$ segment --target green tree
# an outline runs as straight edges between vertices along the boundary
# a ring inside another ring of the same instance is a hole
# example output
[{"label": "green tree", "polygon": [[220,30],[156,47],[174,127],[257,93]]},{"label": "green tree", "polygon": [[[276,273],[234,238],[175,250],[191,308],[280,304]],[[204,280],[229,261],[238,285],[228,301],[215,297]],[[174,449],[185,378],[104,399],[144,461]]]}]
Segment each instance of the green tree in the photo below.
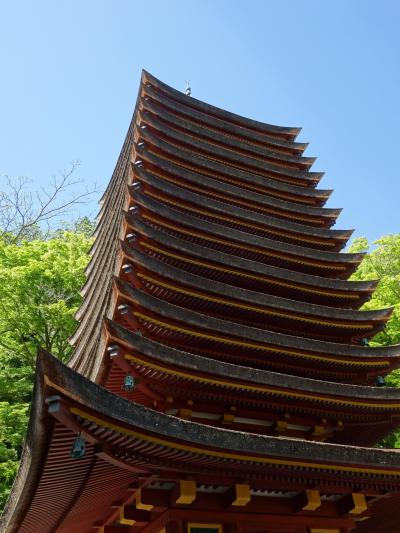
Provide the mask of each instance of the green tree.
[{"label": "green tree", "polygon": [[85,280],[83,271],[87,261],[87,253],[91,241],[83,233],[63,232],[56,238],[46,241],[33,241],[20,244],[9,244],[0,241],[0,345],[7,356],[11,358],[17,358],[22,364],[34,367],[37,350],[40,346],[65,360],[69,357],[71,350],[68,339],[75,326],[74,315],[80,303],[79,291]]},{"label": "green tree", "polygon": [[[14,241],[4,234],[0,239],[0,501],[0,508],[4,505],[17,470],[27,423],[27,415],[31,395],[37,349],[41,346],[63,360],[67,360],[72,352],[68,340],[76,327],[75,314],[81,301],[79,292],[85,280],[84,269],[88,261],[88,252],[93,240],[85,234],[69,231],[58,231],[49,240]],[[83,227],[89,229],[88,220]]]},{"label": "green tree", "polygon": [[18,467],[25,433],[28,420],[27,416],[29,403],[13,403],[5,402],[0,402],[0,509],[4,506],[10,491],[10,488],[15,477]]},{"label": "green tree", "polygon": [[[376,309],[393,306],[393,313],[384,330],[375,336],[370,345],[375,346],[380,346],[392,344],[400,344],[400,234],[394,234],[385,236],[376,241],[372,249],[366,238],[362,237],[354,240],[349,251],[367,251],[368,253],[352,278],[360,280],[379,279],[379,284],[370,301],[364,305],[362,309]],[[392,448],[400,448],[400,430],[396,430],[381,441],[378,446]],[[386,385],[394,387],[400,387],[400,370],[395,370],[386,377]]]},{"label": "green tree", "polygon": [[[368,253],[351,279],[361,280],[380,279],[379,284],[372,297],[363,307],[363,309],[375,309],[384,308],[389,306],[394,308],[393,313],[383,332],[374,337],[372,345],[380,345],[378,346],[400,343],[400,234],[394,234],[385,236],[376,241],[372,249],[366,238],[362,237],[354,240],[349,251],[368,251]],[[395,376],[400,375],[398,370],[389,378],[393,380]]]}]

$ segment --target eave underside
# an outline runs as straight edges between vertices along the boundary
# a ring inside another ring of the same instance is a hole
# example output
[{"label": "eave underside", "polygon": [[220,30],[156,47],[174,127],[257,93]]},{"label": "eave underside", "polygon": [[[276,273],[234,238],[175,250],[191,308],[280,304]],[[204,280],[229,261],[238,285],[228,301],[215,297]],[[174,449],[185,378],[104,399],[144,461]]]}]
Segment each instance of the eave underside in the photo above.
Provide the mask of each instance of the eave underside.
[{"label": "eave underside", "polygon": [[[106,388],[126,398],[177,416],[213,425],[257,433],[305,438],[345,443],[357,442],[361,445],[372,445],[398,425],[400,414],[400,392],[396,389],[386,389],[339,384],[294,377],[225,363],[175,349],[130,332],[113,321],[106,321],[106,331],[109,359],[104,362],[107,366]],[[122,388],[126,374],[133,374],[139,383],[132,392],[125,392]]]},{"label": "eave underside", "polygon": [[[370,507],[378,497],[389,491],[400,491],[400,460],[398,452],[323,444],[280,438],[263,437],[213,428],[167,416],[120,398],[87,380],[47,354],[42,354],[39,361],[35,401],[28,441],[32,450],[36,450],[35,458],[26,448],[20,474],[3,521],[4,531],[26,533],[39,530],[43,533],[51,531],[85,533],[95,525],[107,524],[107,518],[115,514],[115,503],[125,511],[125,504],[145,479],[155,481],[175,483],[188,476],[200,487],[212,478],[214,486],[222,486],[228,491],[239,475],[256,491],[278,490],[289,495],[280,504],[288,511],[296,496],[303,491],[305,477],[323,495],[335,497],[323,500],[318,511],[302,513],[314,528],[334,518],[350,525],[340,503],[361,489]],[[73,459],[68,455],[75,434],[79,434],[86,440],[86,454],[81,460]],[[259,498],[251,498],[250,506],[240,512],[260,512]],[[45,427],[47,444],[43,446],[43,431]],[[141,497],[140,491],[136,496],[136,504]]]}]

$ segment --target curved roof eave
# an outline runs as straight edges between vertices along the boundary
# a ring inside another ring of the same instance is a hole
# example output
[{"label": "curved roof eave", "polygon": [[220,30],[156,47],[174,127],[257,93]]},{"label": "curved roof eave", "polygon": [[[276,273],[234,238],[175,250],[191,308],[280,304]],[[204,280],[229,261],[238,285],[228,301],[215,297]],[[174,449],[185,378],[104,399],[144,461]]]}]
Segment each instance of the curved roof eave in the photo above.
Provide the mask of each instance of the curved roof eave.
[{"label": "curved roof eave", "polygon": [[[301,460],[303,469],[324,469],[337,480],[338,476],[356,473],[367,475],[372,471],[375,479],[400,483],[390,476],[400,476],[400,451],[316,442],[298,439],[268,436],[208,426],[161,413],[113,394],[70,368],[46,352],[41,352],[37,360],[36,383],[33,400],[35,408],[31,412],[29,430],[18,475],[1,521],[2,531],[16,533],[20,528],[39,486],[42,467],[46,461],[54,420],[50,409],[45,407],[46,397],[53,396],[53,401],[64,402],[70,406],[69,412],[97,417],[98,422],[112,423],[115,430],[121,434],[133,432],[137,435],[145,437],[147,441],[160,442],[160,438],[171,448],[185,446],[193,447],[205,454],[230,454],[235,460],[257,462],[270,468],[276,459],[278,465],[297,468]],[[82,462],[76,461],[73,466],[79,469]]]},{"label": "curved roof eave", "polygon": [[[187,166],[176,164],[167,157],[163,156],[165,152],[160,152],[156,153],[152,150],[148,150],[145,144],[137,143],[135,147],[136,156],[167,172],[182,174],[195,183],[202,179],[212,188],[220,184],[231,188],[232,191],[242,191],[243,195],[259,203],[263,203],[264,196],[268,199],[268,191],[275,191],[275,198],[279,192],[283,198],[285,194],[297,196],[303,199],[303,203],[309,199],[323,201],[327,200],[333,190],[324,190],[313,188],[307,188],[301,187],[284,182],[252,175],[244,171],[239,171],[232,167],[219,167],[215,161],[209,161],[196,172]],[[249,188],[243,188],[239,185],[235,185],[223,179],[214,178],[215,170],[222,170],[224,175],[232,181],[240,183],[244,181],[249,184]],[[199,162],[193,157],[186,157],[182,159],[182,154],[171,150],[169,153],[189,163],[189,167],[192,167]],[[257,186],[267,190],[264,192],[256,192],[250,188],[255,184],[254,176],[257,179]],[[292,201],[282,199],[281,201],[286,202],[290,205]],[[160,146],[162,142],[157,142]],[[297,203],[302,203],[300,199]],[[341,212],[337,208],[336,211]]]},{"label": "curved roof eave", "polygon": [[[329,252],[277,241],[231,228],[229,230],[229,240],[255,246],[262,248],[274,250],[284,253],[312,259],[337,263],[359,263],[365,255],[365,252],[349,253]],[[136,200],[140,204],[159,215],[168,219],[172,219],[176,222],[195,229],[200,229],[208,233],[226,238],[226,227],[216,223],[203,220],[200,221],[197,217],[192,216],[165,205],[160,202],[150,198],[136,190],[135,195]]]},{"label": "curved roof eave", "polygon": [[149,256],[138,250],[133,249],[122,243],[122,249],[132,260],[137,262],[152,272],[184,284],[228,298],[237,299],[244,302],[264,306],[270,306],[278,309],[329,318],[333,320],[337,319],[353,321],[371,321],[388,320],[393,310],[393,307],[375,310],[362,311],[362,310],[343,309],[339,308],[307,303],[253,291],[229,285],[219,281],[209,279],[180,269]]},{"label": "curved roof eave", "polygon": [[149,237],[157,242],[197,257],[205,259],[254,273],[292,281],[305,285],[321,287],[334,290],[349,291],[373,291],[378,284],[378,280],[369,280],[365,281],[351,280],[353,281],[333,278],[327,278],[285,269],[271,265],[268,265],[258,262],[228,254],[198,245],[194,245],[188,241],[169,235],[162,234],[143,221],[133,218],[131,214],[126,213],[128,222]]},{"label": "curved roof eave", "polygon": [[135,174],[149,184],[170,195],[200,206],[213,209],[214,211],[244,219],[250,222],[258,222],[267,226],[269,225],[281,228],[283,230],[292,231],[301,234],[305,234],[328,239],[340,239],[347,240],[352,234],[354,230],[344,230],[328,228],[321,228],[284,220],[230,204],[192,191],[188,192],[183,188],[160,178],[140,165],[133,165]]},{"label": "curved roof eave", "polygon": [[239,162],[229,158],[226,154],[217,154],[217,149],[214,154],[198,148],[194,149],[188,145],[180,145],[168,136],[163,136],[157,135],[152,131],[146,125],[142,124],[138,131],[140,138],[159,149],[170,153],[182,159],[187,159],[196,160],[198,165],[200,160],[204,166],[218,170],[223,173],[227,173],[236,174],[237,177],[244,176],[248,176],[248,182],[260,183],[264,180],[274,180],[300,187],[310,189],[315,187],[323,176],[324,172],[309,172],[302,176],[292,175],[288,172],[283,172],[281,167],[278,172],[272,165],[266,164],[259,168],[252,168],[247,164]]},{"label": "curved roof eave", "polygon": [[306,338],[274,332],[227,321],[183,308],[159,299],[133,287],[128,283],[118,278],[114,278],[116,285],[121,294],[152,312],[167,318],[185,323],[205,330],[218,332],[229,336],[282,347],[297,349],[301,351],[309,351],[339,356],[351,356],[363,359],[394,359],[400,363],[400,344],[396,345],[377,347],[366,347],[325,341]]},{"label": "curved roof eave", "polygon": [[[198,120],[193,120],[194,117],[189,118],[182,113],[182,106],[175,106],[175,112],[171,112],[164,104],[151,97],[142,97],[140,102],[139,113],[149,113],[154,117],[167,123],[201,137],[232,147],[237,147],[241,150],[264,158],[276,160],[282,165],[288,164],[296,168],[302,167],[308,169],[315,163],[316,157],[303,156],[299,154],[294,155],[285,151],[279,150],[278,145],[266,146],[262,146],[238,135],[229,134],[221,130],[206,124]],[[148,96],[147,88],[145,87],[146,92]]]},{"label": "curved roof eave", "polygon": [[249,129],[241,125],[223,119],[187,105],[188,102],[184,103],[175,99],[170,95],[157,89],[147,83],[141,83],[141,95],[144,100],[151,100],[173,112],[183,116],[187,119],[204,124],[210,128],[240,137],[248,142],[277,147],[278,150],[288,153],[293,153],[300,156],[308,146],[309,143],[305,142],[291,141],[286,138],[276,136],[271,133],[261,132],[253,129]]},{"label": "curved roof eave", "polygon": [[360,398],[380,401],[387,400],[400,401],[400,389],[393,387],[376,387],[335,382],[295,376],[262,369],[256,369],[213,359],[189,352],[184,351],[162,344],[144,336],[135,334],[111,319],[106,319],[105,323],[108,332],[113,339],[129,345],[135,350],[161,362],[207,374],[233,379],[247,383],[276,386],[282,388],[313,393],[319,393],[334,396],[346,397],[351,399]]},{"label": "curved roof eave", "polygon": [[252,119],[227,111],[184,94],[169,86],[156,78],[148,72],[144,70],[142,72],[142,83],[149,83],[181,102],[193,107],[200,109],[212,115],[217,115],[225,120],[240,124],[248,128],[262,131],[266,133],[271,133],[279,135],[288,136],[295,138],[300,132],[302,128],[296,127],[275,126]]},{"label": "curved roof eave", "polygon": [[302,170],[291,167],[284,167],[274,162],[261,160],[254,154],[245,154],[239,151],[240,147],[238,145],[236,150],[216,144],[198,137],[184,133],[161,122],[156,118],[149,114],[145,113],[140,113],[141,122],[145,124],[175,142],[182,143],[190,148],[200,151],[206,155],[209,153],[222,159],[237,164],[256,169],[255,172],[269,172],[283,176],[311,182],[313,183],[322,178],[324,172],[314,172],[306,170]]}]

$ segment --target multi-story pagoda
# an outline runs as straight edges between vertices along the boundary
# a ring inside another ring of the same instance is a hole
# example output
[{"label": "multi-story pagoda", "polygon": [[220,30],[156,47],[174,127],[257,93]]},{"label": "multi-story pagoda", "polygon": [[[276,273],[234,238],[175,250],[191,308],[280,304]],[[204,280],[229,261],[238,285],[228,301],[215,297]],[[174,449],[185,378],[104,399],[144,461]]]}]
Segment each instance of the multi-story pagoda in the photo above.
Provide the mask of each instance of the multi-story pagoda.
[{"label": "multi-story pagoda", "polygon": [[331,228],[341,210],[323,207],[332,192],[316,188],[323,173],[310,171],[314,158],[303,156],[306,145],[295,141],[299,128],[271,126],[218,109],[172,89],[144,71],[134,115],[112,179],[104,195],[76,333],[73,338],[74,354],[67,367],[46,353],[39,353],[33,408],[21,465],[3,520],[3,531],[27,533],[275,533],[399,533],[400,452],[370,447],[400,423],[400,390],[376,386],[385,374],[400,366],[400,346],[370,348],[367,341],[385,326],[391,310],[359,311],[376,287],[376,281],[347,281],[364,254],[340,253],[352,232]]}]

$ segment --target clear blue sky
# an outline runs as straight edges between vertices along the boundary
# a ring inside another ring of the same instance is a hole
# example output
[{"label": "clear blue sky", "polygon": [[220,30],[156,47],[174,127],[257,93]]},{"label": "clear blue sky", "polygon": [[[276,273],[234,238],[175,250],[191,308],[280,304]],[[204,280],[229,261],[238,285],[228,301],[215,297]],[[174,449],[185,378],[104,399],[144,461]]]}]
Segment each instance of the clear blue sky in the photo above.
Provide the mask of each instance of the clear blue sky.
[{"label": "clear blue sky", "polygon": [[0,5],[0,51],[2,79],[0,86],[0,175],[27,175],[38,184],[45,185],[53,173],[75,159],[81,160],[80,175],[104,188],[113,170],[135,103],[141,69],[145,68],[170,85],[183,90],[186,78],[190,80],[194,96],[213,104],[265,122],[302,127],[301,140],[311,142],[306,154],[318,157],[313,169],[326,171],[321,187],[336,189],[328,205],[345,208],[336,227],[356,229],[356,234],[374,239],[383,234],[400,232],[400,170],[399,166],[400,84],[400,2],[384,0],[322,0],[318,1],[220,0],[56,0],[1,0]]}]

